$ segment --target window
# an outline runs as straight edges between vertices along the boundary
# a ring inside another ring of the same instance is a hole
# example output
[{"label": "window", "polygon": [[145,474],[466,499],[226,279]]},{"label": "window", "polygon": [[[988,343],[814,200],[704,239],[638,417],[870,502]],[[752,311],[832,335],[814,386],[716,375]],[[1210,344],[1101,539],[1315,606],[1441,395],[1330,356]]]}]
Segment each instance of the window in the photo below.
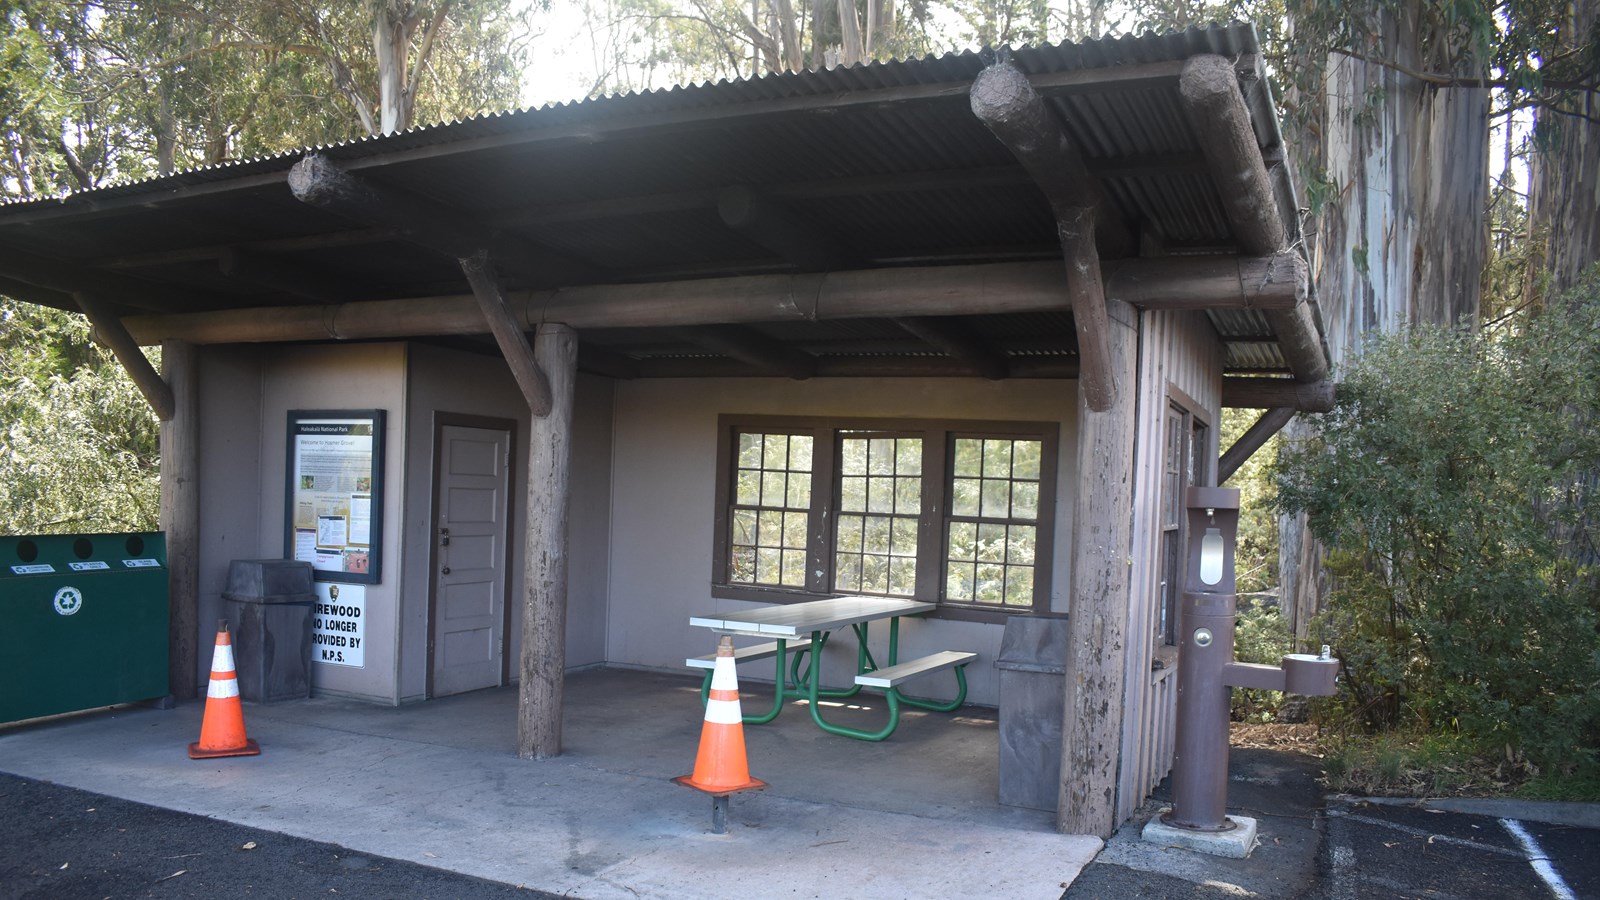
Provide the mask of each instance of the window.
[{"label": "window", "polygon": [[1211,477],[1209,427],[1195,411],[1199,406],[1175,390],[1166,411],[1162,490],[1160,513],[1161,542],[1160,573],[1154,620],[1154,641],[1157,646],[1176,644],[1179,603],[1183,589],[1186,531],[1185,493],[1189,486],[1209,486]]},{"label": "window", "polygon": [[717,596],[783,602],[844,593],[902,597],[933,602],[983,618],[998,613],[1025,612],[1048,607],[1057,424],[1043,423],[723,417],[720,422],[714,592]]}]

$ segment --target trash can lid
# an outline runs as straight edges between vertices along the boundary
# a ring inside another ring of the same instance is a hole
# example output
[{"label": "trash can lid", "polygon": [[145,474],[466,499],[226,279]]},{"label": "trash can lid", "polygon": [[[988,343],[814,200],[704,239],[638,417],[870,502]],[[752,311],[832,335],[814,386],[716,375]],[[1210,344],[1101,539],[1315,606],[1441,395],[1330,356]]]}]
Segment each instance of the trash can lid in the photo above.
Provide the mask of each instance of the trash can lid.
[{"label": "trash can lid", "polygon": [[1068,620],[1066,615],[1009,616],[1003,632],[1001,647],[995,663],[996,667],[1003,670],[1064,674],[1069,643]]}]

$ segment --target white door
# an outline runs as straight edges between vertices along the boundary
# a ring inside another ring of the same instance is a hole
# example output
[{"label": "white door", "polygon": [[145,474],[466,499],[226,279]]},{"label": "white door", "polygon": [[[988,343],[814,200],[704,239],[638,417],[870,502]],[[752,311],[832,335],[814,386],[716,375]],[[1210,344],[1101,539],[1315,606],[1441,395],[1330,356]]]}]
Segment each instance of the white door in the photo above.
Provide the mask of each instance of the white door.
[{"label": "white door", "polygon": [[502,430],[444,425],[437,450],[439,506],[434,539],[436,543],[435,599],[432,632],[433,697],[500,685],[502,676],[509,503],[509,432]]}]

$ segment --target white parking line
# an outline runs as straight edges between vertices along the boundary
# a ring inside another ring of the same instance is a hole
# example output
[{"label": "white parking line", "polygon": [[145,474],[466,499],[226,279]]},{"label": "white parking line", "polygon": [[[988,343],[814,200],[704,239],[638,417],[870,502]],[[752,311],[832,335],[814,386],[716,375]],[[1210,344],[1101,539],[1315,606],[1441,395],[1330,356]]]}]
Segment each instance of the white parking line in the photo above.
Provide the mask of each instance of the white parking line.
[{"label": "white parking line", "polygon": [[1522,848],[1532,867],[1558,900],[1576,900],[1576,895],[1564,881],[1551,863],[1548,857],[1532,835],[1525,829],[1520,821],[1503,817],[1500,822],[1517,841]]}]

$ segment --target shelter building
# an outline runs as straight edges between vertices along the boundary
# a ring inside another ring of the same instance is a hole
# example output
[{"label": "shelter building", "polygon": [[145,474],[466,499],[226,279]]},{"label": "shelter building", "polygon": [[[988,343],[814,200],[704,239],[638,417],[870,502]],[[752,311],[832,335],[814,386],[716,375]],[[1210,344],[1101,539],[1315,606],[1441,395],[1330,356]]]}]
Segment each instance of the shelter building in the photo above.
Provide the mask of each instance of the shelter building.
[{"label": "shelter building", "polygon": [[[1060,828],[1107,835],[1170,769],[1183,486],[1217,484],[1295,411],[1329,403],[1326,359],[1298,231],[1297,203],[1253,27],[1235,26],[856,66],[604,98],[457,122],[0,207],[0,292],[87,315],[162,417],[163,514],[171,568],[173,692],[194,696],[231,559],[302,556],[363,599],[358,664],[319,660],[317,691],[395,705],[520,680],[521,755],[558,754],[562,672],[593,665],[672,669],[712,647],[691,614],[851,592],[916,597],[940,608],[901,634],[908,648],[977,650],[970,699],[998,702],[994,660],[1007,616],[1067,615],[1069,633]],[[1218,418],[1225,405],[1267,409],[1261,424],[1219,459]],[[344,483],[315,437],[332,456],[375,452],[370,479]],[[162,347],[159,374],[139,346]]]}]

